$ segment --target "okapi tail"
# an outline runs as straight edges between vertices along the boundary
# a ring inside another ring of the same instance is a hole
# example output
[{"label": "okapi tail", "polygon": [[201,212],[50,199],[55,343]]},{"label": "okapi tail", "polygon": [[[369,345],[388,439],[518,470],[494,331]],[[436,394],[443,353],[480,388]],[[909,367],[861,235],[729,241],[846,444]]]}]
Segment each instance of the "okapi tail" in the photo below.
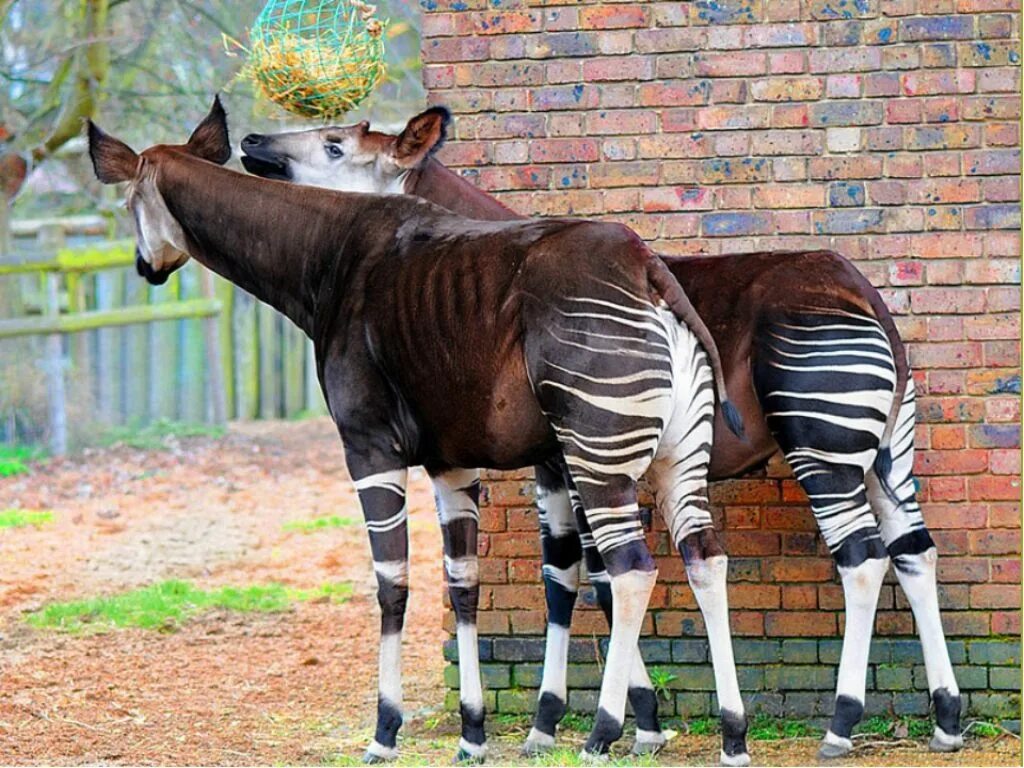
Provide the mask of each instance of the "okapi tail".
[{"label": "okapi tail", "polygon": [[879,448],[874,464],[874,470],[883,489],[893,502],[898,502],[894,491],[889,485],[887,481],[892,465],[891,441],[894,428],[905,396],[910,375],[910,370],[905,347],[889,311],[877,290],[869,285],[865,294],[889,342],[893,354],[896,376],[894,396],[880,441]]},{"label": "okapi tail", "polygon": [[740,412],[729,399],[719,352],[716,344],[710,332],[688,297],[663,261],[652,253],[647,261],[647,275],[649,281],[677,318],[688,326],[703,347],[708,356],[713,373],[720,405],[724,419],[729,429],[739,438],[745,439],[745,429]]}]

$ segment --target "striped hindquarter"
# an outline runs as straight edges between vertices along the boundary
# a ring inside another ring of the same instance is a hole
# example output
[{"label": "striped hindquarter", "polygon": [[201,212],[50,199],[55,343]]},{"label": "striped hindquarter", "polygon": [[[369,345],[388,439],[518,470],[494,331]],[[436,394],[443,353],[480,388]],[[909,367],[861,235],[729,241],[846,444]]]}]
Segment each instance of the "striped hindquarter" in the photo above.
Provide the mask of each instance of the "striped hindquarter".
[{"label": "striped hindquarter", "polygon": [[[574,298],[551,326],[551,357],[537,386],[563,448],[567,473],[565,482],[592,581],[615,638],[620,612],[637,625],[643,615],[620,611],[615,579],[631,570],[652,570],[636,505],[635,480],[650,466],[662,511],[677,541],[688,540],[713,527],[707,496],[707,474],[712,433],[714,390],[708,359],[692,334],[670,314],[626,293],[616,301]],[[606,675],[615,674],[618,690],[627,689],[638,719],[637,751],[655,751],[665,742],[656,715],[656,700],[631,627],[632,644],[623,648],[611,643]],[[562,607],[576,591],[554,560],[557,556],[579,557],[562,536],[554,536],[550,523],[543,529],[546,579],[549,602],[548,661],[563,664],[569,617]],[[715,655],[722,662],[725,703],[743,719],[729,636],[724,570],[718,569],[707,582],[716,595],[704,605],[718,617],[708,622],[728,648]],[[527,750],[553,743],[555,725],[564,710],[564,676],[546,667],[536,722],[527,744]],[[610,742],[621,732],[621,721],[603,687],[596,732],[605,725]],[[584,350],[599,361],[584,374],[571,366],[569,350]],[[540,503],[543,517],[551,520],[551,509],[566,506],[549,487],[542,488]],[[742,739],[730,741],[738,764],[747,758]],[[605,744],[587,744],[603,752]],[[553,487],[557,481],[548,477],[544,482]]]},{"label": "striped hindquarter", "polygon": [[[851,731],[863,715],[868,657],[878,597],[891,557],[918,622],[938,724],[933,744],[946,749],[959,747],[959,694],[941,632],[935,578],[935,551],[919,508],[913,474],[914,402],[913,378],[908,379],[907,390],[896,393],[896,361],[889,336],[878,319],[862,312],[831,310],[788,314],[765,325],[759,335],[754,379],[768,424],[809,499],[812,512],[835,559],[843,585],[846,615],[843,645],[838,675],[835,713],[821,748],[823,757],[839,757],[852,750]],[[902,400],[890,438],[888,466],[879,461],[881,443],[895,396]]]}]

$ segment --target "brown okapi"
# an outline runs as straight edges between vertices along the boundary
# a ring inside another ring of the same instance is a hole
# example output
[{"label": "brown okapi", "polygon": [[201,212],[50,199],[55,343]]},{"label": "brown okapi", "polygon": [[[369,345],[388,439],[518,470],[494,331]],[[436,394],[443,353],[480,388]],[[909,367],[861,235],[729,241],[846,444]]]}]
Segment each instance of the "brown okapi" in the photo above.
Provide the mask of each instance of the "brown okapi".
[{"label": "brown okapi", "polygon": [[[218,99],[185,145],[154,145],[139,154],[89,123],[89,148],[96,176],[104,183],[127,182],[127,205],[135,220],[138,272],[158,284],[191,257],[284,313],[315,342],[318,377],[340,434],[369,531],[382,617],[378,722],[367,756],[372,762],[397,756],[396,735],[401,722],[400,636],[408,591],[405,486],[408,466],[423,465],[434,480],[444,534],[446,572],[465,660],[460,759],[481,759],[485,752],[483,701],[475,653],[477,595],[478,467],[511,468],[537,463],[559,468],[586,523],[614,596],[614,620],[596,721],[584,751],[601,756],[620,736],[639,632],[656,573],[639,516],[635,481],[648,470],[659,492],[674,503],[670,525],[691,531],[684,544],[698,553],[708,525],[706,475],[711,439],[717,357],[712,343],[707,355],[682,319],[694,317],[691,305],[664,266],[632,231],[620,225],[567,219],[486,222],[467,219],[417,197],[327,191],[261,179],[219,167],[230,155],[226,117]],[[573,526],[568,504],[557,512],[559,530]],[[720,374],[717,394],[727,400]]]},{"label": "brown okapi", "polygon": [[[862,716],[869,648],[880,586],[891,560],[914,613],[922,645],[936,721],[931,749],[949,751],[961,748],[959,691],[948,655],[940,619],[936,581],[936,550],[919,509],[913,472],[914,386],[898,331],[878,291],[842,256],[828,251],[778,252],[663,259],[697,308],[720,350],[726,381],[746,424],[746,440],[728,433],[718,412],[710,463],[711,479],[733,478],[759,465],[781,447],[805,492],[841,575],[846,603],[846,618],[834,716],[819,753],[824,757],[840,757],[852,750],[851,731]],[[431,156],[444,140],[450,114],[442,107],[434,107],[413,118],[398,136],[371,131],[367,123],[270,135],[251,135],[242,140],[243,164],[253,174],[311,185],[417,195],[471,218],[504,221],[524,218],[443,166]],[[550,745],[564,708],[567,634],[577,586],[553,578],[549,564],[557,562],[556,572],[580,557],[576,531],[551,532],[544,525],[544,510],[566,491],[559,478],[538,467],[537,475],[549,624],[543,683],[535,724],[527,745]],[[715,589],[708,591],[707,578],[687,561],[688,578],[703,611],[710,595],[725,597],[724,555]],[[732,654],[704,610],[717,681]],[[640,728],[658,731],[657,717],[633,703]],[[581,529],[588,568],[601,570],[583,525]],[[606,614],[611,615],[610,594],[598,583],[598,595]],[[631,685],[649,683],[641,660]]]}]

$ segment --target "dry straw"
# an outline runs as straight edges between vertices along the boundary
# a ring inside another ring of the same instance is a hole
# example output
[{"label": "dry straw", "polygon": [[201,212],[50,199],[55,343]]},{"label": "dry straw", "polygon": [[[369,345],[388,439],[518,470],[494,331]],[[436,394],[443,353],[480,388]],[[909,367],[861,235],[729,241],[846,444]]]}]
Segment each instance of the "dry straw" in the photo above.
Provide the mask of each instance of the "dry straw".
[{"label": "dry straw", "polygon": [[383,33],[385,24],[375,17],[376,8],[358,0],[324,0],[320,2],[306,2],[302,0],[271,0],[259,15],[250,32],[249,58],[244,74],[250,78],[265,97],[294,114],[326,121],[340,117],[360,104],[372,91],[385,75]]}]

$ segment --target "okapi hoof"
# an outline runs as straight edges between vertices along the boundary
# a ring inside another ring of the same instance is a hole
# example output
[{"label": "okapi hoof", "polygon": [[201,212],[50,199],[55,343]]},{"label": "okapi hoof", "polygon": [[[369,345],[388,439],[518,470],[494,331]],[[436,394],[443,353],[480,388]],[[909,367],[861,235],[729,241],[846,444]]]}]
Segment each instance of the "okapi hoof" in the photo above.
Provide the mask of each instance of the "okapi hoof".
[{"label": "okapi hoof", "polygon": [[387,747],[373,740],[364,754],[362,762],[371,765],[391,762],[397,759],[399,754],[397,747]]},{"label": "okapi hoof", "polygon": [[830,731],[828,731],[819,747],[817,756],[819,760],[829,761],[838,759],[847,756],[853,749],[853,745],[851,740],[834,734]]},{"label": "okapi hoof", "polygon": [[554,736],[542,732],[534,728],[532,728],[520,751],[520,755],[524,757],[536,757],[547,753],[553,750],[555,745],[555,740]]},{"label": "okapi hoof", "polygon": [[668,740],[666,736],[660,731],[647,731],[638,729],[636,735],[635,741],[631,751],[633,755],[639,756],[644,755],[655,755],[662,750]]},{"label": "okapi hoof", "polygon": [[460,739],[459,748],[453,761],[457,765],[475,765],[482,764],[486,756],[487,750],[486,744],[478,745],[473,744],[464,739]]},{"label": "okapi hoof", "polygon": [[963,738],[960,734],[953,736],[946,733],[940,728],[936,727],[933,732],[933,736],[929,743],[929,749],[933,752],[950,753],[958,751],[963,747]]},{"label": "okapi hoof", "polygon": [[750,765],[751,759],[749,753],[744,752],[732,755],[728,755],[723,749],[720,753],[720,765],[742,768]]},{"label": "okapi hoof", "polygon": [[585,748],[579,753],[579,758],[582,763],[589,765],[607,765],[610,761],[610,754],[607,752],[592,752]]}]

